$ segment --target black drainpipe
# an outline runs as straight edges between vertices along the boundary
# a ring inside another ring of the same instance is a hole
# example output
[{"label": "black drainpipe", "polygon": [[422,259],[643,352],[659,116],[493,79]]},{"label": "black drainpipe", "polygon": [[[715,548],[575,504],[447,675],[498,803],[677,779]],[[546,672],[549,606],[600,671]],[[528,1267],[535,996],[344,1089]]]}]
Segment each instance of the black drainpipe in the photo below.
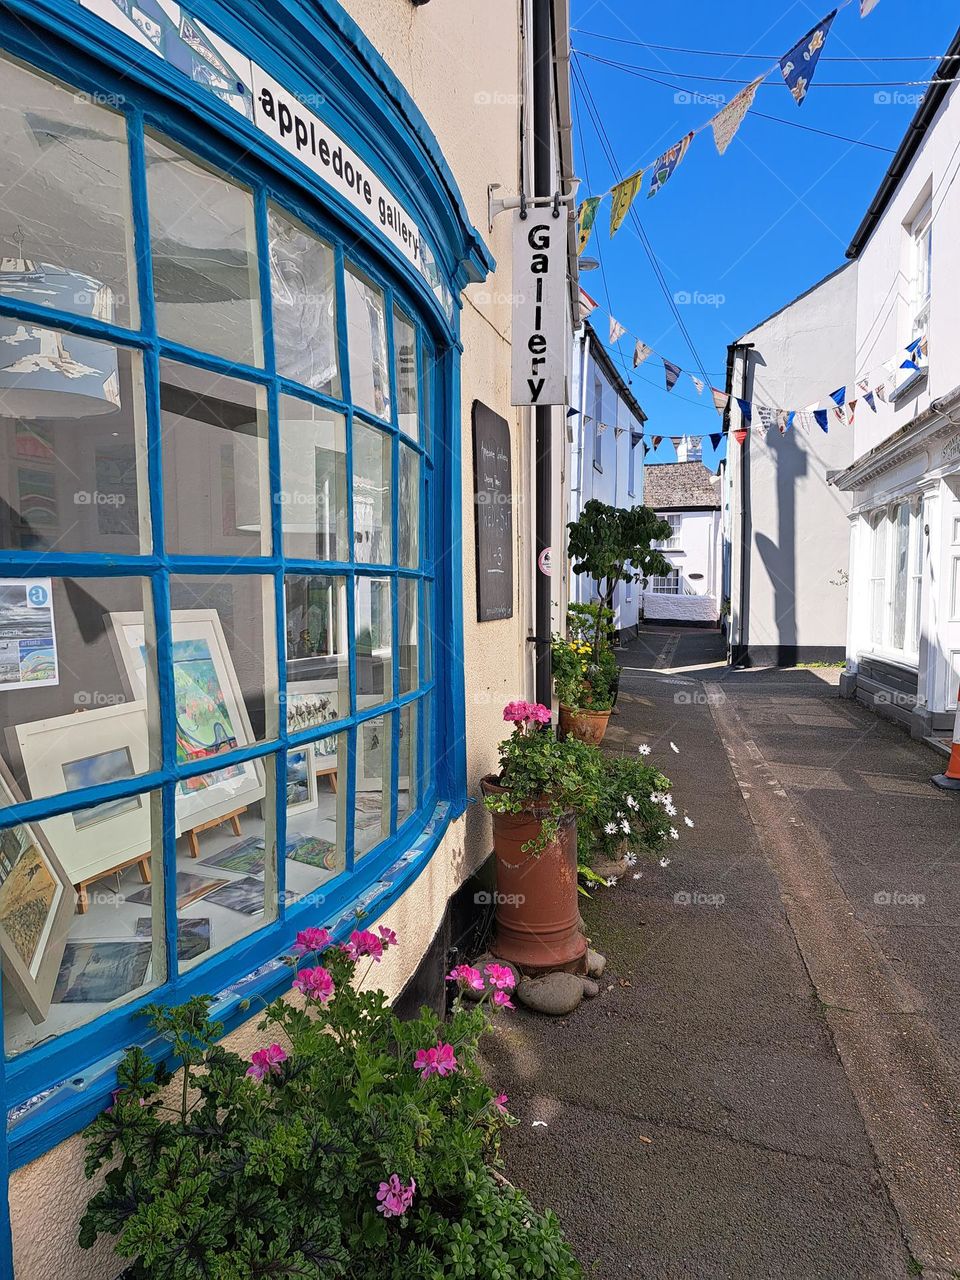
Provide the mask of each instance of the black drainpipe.
[{"label": "black drainpipe", "polygon": [[[535,687],[537,701],[549,707],[552,700],[551,625],[551,578],[540,570],[540,555],[552,545],[552,411],[550,406],[535,406],[535,545],[537,561],[535,567],[535,622],[536,670]],[[551,88],[553,76],[553,43],[551,17],[551,0],[533,0],[532,26],[533,82],[533,195],[539,197],[552,195],[551,139],[553,131]],[[553,549],[554,572],[558,572],[562,559],[559,549]]]},{"label": "black drainpipe", "polygon": [[[740,448],[741,556],[741,571],[737,645],[731,645],[730,661],[732,665],[748,665],[749,631],[747,616],[749,608],[749,581],[750,561],[749,556],[751,535],[749,520],[750,494],[750,479],[749,470],[751,438],[752,431],[748,431],[746,439]],[[755,348],[753,343],[732,344],[728,349],[728,389],[732,394],[733,368],[737,353],[742,354],[741,387],[741,398],[748,401],[749,367],[749,352]],[[728,404],[728,414],[732,416],[732,404]],[[732,446],[728,435],[728,449]]]}]

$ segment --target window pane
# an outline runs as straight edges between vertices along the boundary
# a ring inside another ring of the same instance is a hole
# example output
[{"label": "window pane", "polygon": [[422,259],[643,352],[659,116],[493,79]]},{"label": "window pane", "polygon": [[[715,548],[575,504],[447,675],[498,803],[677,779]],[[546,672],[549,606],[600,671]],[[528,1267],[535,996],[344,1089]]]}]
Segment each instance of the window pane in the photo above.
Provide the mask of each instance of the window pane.
[{"label": "window pane", "polygon": [[355,813],[354,818],[354,849],[356,858],[362,857],[390,834],[391,745],[390,740],[390,717],[379,716],[357,725]]},{"label": "window pane", "polygon": [[262,364],[262,339],[253,194],[171,146],[148,134],[145,142],[154,287],[158,328],[164,337],[227,359],[258,366]]},{"label": "window pane", "polygon": [[295,733],[322,726],[349,715],[349,659],[347,633],[346,582],[344,578],[315,575],[288,575],[285,582],[286,614],[286,720],[288,732]]},{"label": "window pane", "polygon": [[375,706],[392,698],[392,616],[391,579],[358,577],[356,581],[355,614],[355,638],[358,710]]},{"label": "window pane", "polygon": [[[277,667],[272,578],[248,575],[184,576],[171,577],[171,623],[173,670],[177,720],[177,764],[184,764],[276,736],[278,728]],[[178,785],[178,815],[184,823],[205,821],[205,796],[185,780]],[[262,787],[246,772],[239,793],[230,781],[240,776],[224,769],[224,786],[237,803],[254,803],[262,799]],[[133,625],[124,637],[131,646],[137,642]]]},{"label": "window pane", "polygon": [[382,418],[389,418],[391,411],[384,298],[382,290],[358,274],[351,266],[345,273],[351,398],[354,404]]},{"label": "window pane", "polygon": [[422,669],[424,682],[428,683],[433,680],[433,598],[434,594],[433,583],[425,580],[422,587],[423,597],[423,617],[424,615]]},{"label": "window pane", "polygon": [[398,756],[397,807],[397,827],[417,808],[419,802],[417,767],[418,755],[417,732],[418,703],[408,703],[398,713],[400,718]]},{"label": "window pane", "polygon": [[286,882],[289,893],[300,899],[345,870],[347,734],[341,733],[309,743],[287,753],[286,780],[287,792]]},{"label": "window pane", "polygon": [[168,360],[160,360],[160,387],[166,547],[173,554],[241,556],[270,554],[270,532],[266,396],[264,389],[241,380]]},{"label": "window pane", "polygon": [[[0,830],[0,933],[4,936],[3,1010],[6,1053],[13,1055],[91,1019],[166,980],[161,895],[152,886],[162,874],[160,792],[139,794],[35,823]],[[74,882],[79,868],[66,862],[60,852],[71,853],[82,839],[95,844],[97,835],[111,842],[123,822],[131,839],[117,868],[85,876],[79,896]],[[22,797],[4,770],[0,784],[5,803]]]},{"label": "window pane", "polygon": [[394,315],[394,343],[397,373],[398,423],[401,430],[414,439],[419,439],[418,390],[417,350],[416,331],[411,321],[396,309]]},{"label": "window pane", "polygon": [[353,490],[354,558],[359,563],[388,564],[392,558],[392,496],[391,487],[392,465],[392,439],[385,433],[354,418],[353,429]]},{"label": "window pane", "polygon": [[138,326],[126,127],[123,116],[90,102],[89,98],[5,58],[0,58],[0,135],[3,139],[3,179],[0,197],[0,294],[131,328]]},{"label": "window pane", "polygon": [[901,503],[895,512],[894,519],[895,536],[894,563],[892,633],[891,641],[894,649],[903,649],[906,624],[907,596],[909,586],[908,563],[910,524],[910,509],[906,503]]},{"label": "window pane", "polygon": [[419,620],[419,580],[400,577],[397,584],[398,595],[399,675],[399,694],[403,695],[414,691],[419,685],[418,652]]},{"label": "window pane", "polygon": [[134,554],[150,551],[150,537],[143,377],[140,353],[61,331],[36,327],[0,316],[0,352],[0,385],[0,548]]},{"label": "window pane", "polygon": [[[193,776],[177,785],[176,897],[178,926],[178,965],[181,972],[277,918],[275,756]],[[207,816],[198,823],[199,803]]]},{"label": "window pane", "polygon": [[296,220],[271,207],[268,218],[274,344],[277,372],[282,376],[329,395],[340,397],[341,389],[338,362],[336,322],[335,258],[332,248],[310,232]]},{"label": "window pane", "polygon": [[282,489],[280,495],[284,553],[294,558],[348,561],[345,421],[344,416],[291,396],[281,396],[279,403]]},{"label": "window pane", "polygon": [[[160,757],[158,707],[154,661],[139,658],[139,678],[133,678],[117,647],[116,622],[132,609],[140,620],[142,639],[146,613],[149,638],[153,639],[153,616],[149,581],[140,577],[54,579],[33,577],[24,579],[0,578],[0,759],[24,797],[34,799],[137,776],[158,766]],[[58,820],[58,829],[71,836],[57,851],[78,884],[89,871],[116,867],[126,860],[130,841],[149,838],[146,814],[111,824],[106,810],[95,826],[83,819],[78,826]],[[124,801],[121,816],[138,808],[135,802]]]},{"label": "window pane", "polygon": [[419,701],[420,713],[424,720],[422,733],[423,743],[423,750],[421,758],[420,783],[420,797],[427,795],[431,786],[432,776],[433,747],[432,736],[434,696],[431,692]]},{"label": "window pane", "polygon": [[420,462],[419,455],[409,446],[401,444],[399,448],[398,536],[398,562],[401,566],[414,568],[419,566],[419,523],[420,511],[419,490]]}]

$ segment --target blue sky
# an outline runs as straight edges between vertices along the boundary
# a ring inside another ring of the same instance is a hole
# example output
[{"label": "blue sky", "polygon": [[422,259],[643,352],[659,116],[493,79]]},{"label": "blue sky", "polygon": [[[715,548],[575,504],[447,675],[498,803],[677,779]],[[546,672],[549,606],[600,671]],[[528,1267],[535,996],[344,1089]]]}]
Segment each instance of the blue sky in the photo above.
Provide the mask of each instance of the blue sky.
[{"label": "blue sky", "polygon": [[[884,0],[863,20],[856,0],[835,19],[807,99],[797,107],[778,72],[761,85],[753,106],[759,112],[848,138],[852,143],[749,115],[724,157],[717,156],[711,130],[697,134],[682,164],[663,191],[648,200],[645,186],[633,205],[711,385],[723,388],[727,344],[837,267],[916,109],[922,87],[892,83],[929,79],[960,21],[955,0],[931,0],[921,5]],[[710,0],[687,0],[665,5],[639,4],[634,0],[571,0],[574,60],[574,142],[581,195],[598,194],[704,123],[741,87],[705,77],[752,80],[792,47],[833,6],[748,0],[732,5]],[[630,216],[611,242],[608,199],[601,205],[586,256],[600,257],[603,269],[582,274],[582,284],[603,308],[594,315],[595,328],[607,339],[607,308],[629,331],[612,354],[649,416],[648,434],[670,436],[717,431],[719,420],[706,389],[700,399],[685,372],[672,393],[665,392],[661,360],[654,355],[635,373],[632,368],[633,333],[701,380],[705,377],[666,298]],[[614,175],[586,103],[585,80],[620,172]],[[602,63],[598,58],[631,66],[679,88],[669,87]],[[651,44],[736,54],[720,58],[656,49]],[[674,461],[673,447],[667,440],[646,462]],[[916,61],[875,61],[915,54],[925,56]],[[832,82],[856,82],[866,87],[826,87]]]}]

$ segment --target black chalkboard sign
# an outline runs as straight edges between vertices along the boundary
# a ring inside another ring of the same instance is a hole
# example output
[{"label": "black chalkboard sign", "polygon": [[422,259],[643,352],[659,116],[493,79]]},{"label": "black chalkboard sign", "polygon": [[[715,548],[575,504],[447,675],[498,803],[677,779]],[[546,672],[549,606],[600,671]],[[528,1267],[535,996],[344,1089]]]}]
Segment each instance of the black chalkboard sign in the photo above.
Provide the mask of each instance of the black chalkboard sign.
[{"label": "black chalkboard sign", "polygon": [[508,422],[480,402],[474,401],[472,417],[474,464],[474,493],[476,544],[477,613],[479,622],[510,618],[513,614],[513,548],[511,450]]}]

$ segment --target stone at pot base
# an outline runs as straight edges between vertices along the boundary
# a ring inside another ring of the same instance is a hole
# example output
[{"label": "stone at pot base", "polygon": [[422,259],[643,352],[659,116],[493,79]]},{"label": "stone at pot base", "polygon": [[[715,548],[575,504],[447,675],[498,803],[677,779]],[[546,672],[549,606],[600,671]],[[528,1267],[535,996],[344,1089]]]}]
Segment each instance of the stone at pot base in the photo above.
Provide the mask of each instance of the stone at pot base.
[{"label": "stone at pot base", "polygon": [[628,869],[628,864],[625,857],[618,860],[601,859],[593,865],[592,870],[603,879],[620,879],[625,875]]},{"label": "stone at pot base", "polygon": [[587,974],[589,978],[598,979],[603,975],[606,965],[606,958],[601,954],[591,949],[588,949],[587,958]]},{"label": "stone at pot base", "polygon": [[478,1002],[486,996],[490,996],[495,988],[484,972],[485,965],[493,962],[509,969],[512,973],[515,985],[520,982],[522,976],[519,970],[513,964],[499,959],[488,951],[473,961],[472,966],[479,970],[484,980],[484,986],[482,990],[476,990],[470,987],[460,987],[463,998],[472,1002]]},{"label": "stone at pot base", "polygon": [[581,977],[584,997],[590,999],[597,997],[600,993],[600,987],[598,983],[589,977]]},{"label": "stone at pot base", "polygon": [[578,975],[562,972],[553,972],[538,978],[522,977],[515,994],[518,1001],[530,1010],[559,1018],[573,1012],[584,997],[584,979]]}]

